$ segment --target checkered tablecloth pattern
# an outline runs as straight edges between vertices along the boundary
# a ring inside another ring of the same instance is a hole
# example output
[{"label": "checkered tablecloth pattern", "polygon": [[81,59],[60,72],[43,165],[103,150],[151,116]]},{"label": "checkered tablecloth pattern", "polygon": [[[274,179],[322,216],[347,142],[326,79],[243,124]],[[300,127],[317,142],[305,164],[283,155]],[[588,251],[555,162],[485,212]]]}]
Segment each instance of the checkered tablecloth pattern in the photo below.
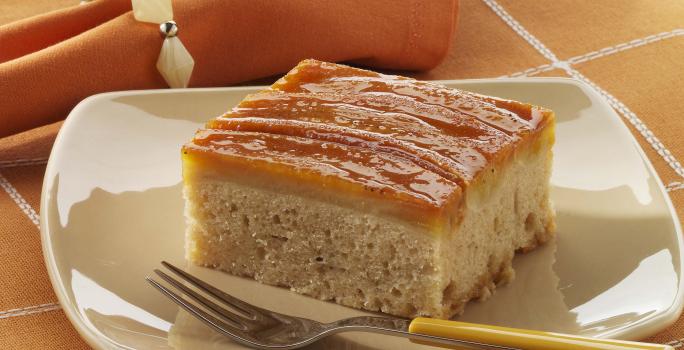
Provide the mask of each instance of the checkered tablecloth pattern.
[{"label": "checkered tablecloth pattern", "polygon": [[[641,144],[665,184],[681,219],[684,212],[684,169],[678,159],[684,156],[684,2],[677,0],[555,0],[462,0],[458,33],[447,59],[433,71],[409,74],[420,79],[449,79],[532,76],[555,76],[572,77],[592,85],[619,113]],[[61,122],[0,140],[0,348],[52,348],[71,349],[88,348],[62,312],[47,276],[41,251],[38,214],[41,185],[48,155]],[[60,8],[78,5],[78,0],[2,0],[0,4],[0,25],[22,18]],[[684,347],[684,317],[666,330],[648,340]]]}]

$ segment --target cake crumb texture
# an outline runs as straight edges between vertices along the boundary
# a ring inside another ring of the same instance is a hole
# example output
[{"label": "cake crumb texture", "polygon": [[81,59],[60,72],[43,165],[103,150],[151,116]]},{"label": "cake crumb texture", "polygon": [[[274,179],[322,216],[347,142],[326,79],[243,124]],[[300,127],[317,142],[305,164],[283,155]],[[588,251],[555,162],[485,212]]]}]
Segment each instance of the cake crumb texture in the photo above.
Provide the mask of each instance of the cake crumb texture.
[{"label": "cake crumb texture", "polygon": [[554,122],[552,111],[522,103],[474,94],[437,85],[307,59],[270,88],[248,97],[233,110],[211,121],[183,149],[183,165],[186,229],[186,257],[190,262],[286,288],[302,294],[356,308],[407,317],[450,318],[461,313],[469,300],[487,300],[498,287],[514,279],[512,260],[517,252],[526,252],[551,239],[555,229],[554,214],[549,198]]}]

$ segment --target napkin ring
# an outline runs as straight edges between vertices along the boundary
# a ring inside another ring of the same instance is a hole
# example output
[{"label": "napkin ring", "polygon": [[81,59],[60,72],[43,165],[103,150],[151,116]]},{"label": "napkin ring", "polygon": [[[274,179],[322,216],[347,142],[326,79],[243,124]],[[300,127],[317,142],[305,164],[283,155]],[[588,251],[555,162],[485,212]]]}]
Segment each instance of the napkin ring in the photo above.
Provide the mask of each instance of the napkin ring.
[{"label": "napkin ring", "polygon": [[188,51],[177,36],[179,28],[177,24],[173,19],[173,12],[171,0],[131,0],[134,18],[138,21],[159,24],[160,33],[164,39],[156,67],[164,79],[171,88],[183,88],[187,87],[194,67],[194,60]]}]

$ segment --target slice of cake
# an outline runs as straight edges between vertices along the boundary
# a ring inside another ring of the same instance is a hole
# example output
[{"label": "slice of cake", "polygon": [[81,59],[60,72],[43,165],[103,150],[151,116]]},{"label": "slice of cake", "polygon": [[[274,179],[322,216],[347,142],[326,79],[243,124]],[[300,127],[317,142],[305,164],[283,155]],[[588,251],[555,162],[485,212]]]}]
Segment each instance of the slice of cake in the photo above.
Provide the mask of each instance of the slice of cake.
[{"label": "slice of cake", "polygon": [[515,252],[529,250],[553,236],[554,215],[548,198],[555,124],[552,111],[527,104],[475,94],[402,77],[385,75],[335,64],[306,59],[268,89],[246,97],[236,108],[206,124],[182,150],[187,223],[186,254],[190,262],[253,278],[264,283],[282,286],[303,294],[357,308],[408,317],[425,316],[448,318],[461,312],[469,299],[486,299],[497,284],[508,282],[514,275],[511,264]]}]

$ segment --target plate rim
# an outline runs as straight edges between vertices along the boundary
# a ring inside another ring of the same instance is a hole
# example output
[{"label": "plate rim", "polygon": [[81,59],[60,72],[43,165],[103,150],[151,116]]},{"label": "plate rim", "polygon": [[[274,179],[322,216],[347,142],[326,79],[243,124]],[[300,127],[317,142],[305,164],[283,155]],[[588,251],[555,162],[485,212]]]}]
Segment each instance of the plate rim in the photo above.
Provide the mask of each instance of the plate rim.
[{"label": "plate rim", "polygon": [[[40,207],[40,235],[43,258],[51,284],[62,310],[81,337],[93,348],[103,349],[121,346],[104,338],[83,321],[76,307],[69,301],[57,267],[50,237],[49,222],[47,215],[47,207],[50,196],[48,179],[53,178],[56,171],[56,159],[68,131],[78,120],[79,111],[89,105],[118,96],[144,95],[174,93],[192,93],[255,90],[266,88],[267,86],[250,86],[212,87],[184,89],[159,89],[115,91],[96,94],[88,97],[79,102],[67,116],[55,139],[46,167],[41,190]],[[649,172],[654,178],[663,197],[676,233],[680,259],[678,287],[674,301],[666,311],[641,323],[635,328],[620,329],[604,334],[600,338],[616,338],[634,340],[640,340],[663,330],[673,324],[680,316],[684,308],[684,252],[684,239],[679,218],[669,195],[656,170],[635,136],[629,129],[626,123],[600,94],[585,82],[571,78],[559,77],[520,77],[518,78],[490,78],[443,80],[431,80],[430,82],[442,84],[523,83],[556,83],[574,85],[593,100],[598,101],[608,116],[619,121],[621,126],[628,135]]]}]

